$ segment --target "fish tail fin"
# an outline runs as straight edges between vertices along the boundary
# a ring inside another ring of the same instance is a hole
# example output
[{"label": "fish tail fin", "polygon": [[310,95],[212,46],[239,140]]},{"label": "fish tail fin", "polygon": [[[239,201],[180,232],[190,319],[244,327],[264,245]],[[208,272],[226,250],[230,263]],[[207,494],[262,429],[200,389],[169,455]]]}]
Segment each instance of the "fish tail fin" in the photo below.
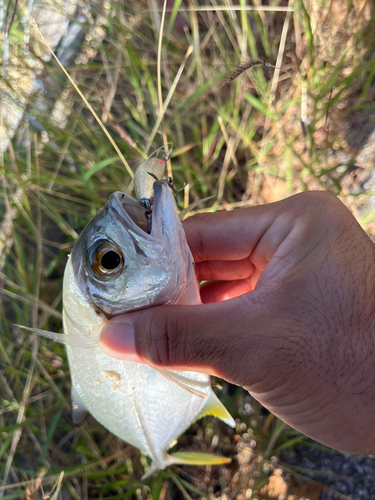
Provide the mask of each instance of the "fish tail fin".
[{"label": "fish tail fin", "polygon": [[236,423],[228,411],[220,401],[217,397],[213,391],[211,391],[206,403],[197,418],[198,419],[203,417],[207,415],[211,415],[219,418],[223,421],[230,426],[234,428]]}]

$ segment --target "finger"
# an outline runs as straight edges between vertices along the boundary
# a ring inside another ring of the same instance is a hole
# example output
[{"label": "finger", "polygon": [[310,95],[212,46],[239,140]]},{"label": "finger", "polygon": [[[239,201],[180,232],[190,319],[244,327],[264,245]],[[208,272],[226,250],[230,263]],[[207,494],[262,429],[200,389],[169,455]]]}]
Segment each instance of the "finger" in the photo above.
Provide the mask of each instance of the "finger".
[{"label": "finger", "polygon": [[216,281],[205,283],[200,289],[201,299],[204,304],[219,302],[231,299],[240,296],[253,290],[253,287],[250,280],[244,279],[245,280],[229,281]]},{"label": "finger", "polygon": [[195,262],[198,263],[209,260],[241,260],[249,257],[264,233],[269,229],[279,213],[286,209],[286,200],[277,203],[235,211],[197,214],[185,220],[183,224],[189,246],[192,252]]},{"label": "finger", "polygon": [[236,280],[249,278],[254,274],[255,267],[248,257],[246,259],[230,261],[204,261],[196,264],[195,269],[198,281],[213,280]]},{"label": "finger", "polygon": [[100,338],[101,346],[105,353],[113,357],[162,367],[175,370],[190,370],[214,374],[238,384],[245,384],[244,375],[248,381],[248,369],[249,359],[255,358],[254,369],[262,362],[261,352],[265,352],[272,347],[272,342],[267,339],[271,322],[269,318],[262,318],[263,309],[274,310],[272,294],[268,293],[263,298],[262,293],[255,291],[241,297],[228,300],[219,304],[207,304],[192,306],[163,306],[153,307],[119,316],[109,321],[103,329]]},{"label": "finger", "polygon": [[[277,249],[290,233],[297,220],[303,215],[313,218],[323,209],[327,203],[330,211],[326,216],[331,216],[333,211],[341,212],[346,209],[337,200],[333,203],[333,196],[323,192],[309,192],[296,195],[276,203],[227,212],[207,213],[197,214],[185,220],[183,224],[188,243],[196,263],[212,260],[241,260],[251,256],[251,261],[259,268],[264,268]],[[258,251],[253,254],[255,247]]]}]

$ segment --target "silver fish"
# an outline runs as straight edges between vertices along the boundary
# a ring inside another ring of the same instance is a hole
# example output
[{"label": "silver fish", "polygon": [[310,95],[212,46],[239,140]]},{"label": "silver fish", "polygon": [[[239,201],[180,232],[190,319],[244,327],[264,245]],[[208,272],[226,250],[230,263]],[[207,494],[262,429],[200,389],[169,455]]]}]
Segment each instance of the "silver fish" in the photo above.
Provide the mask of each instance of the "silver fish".
[{"label": "silver fish", "polygon": [[233,427],[235,422],[212,390],[209,375],[189,371],[175,372],[132,362],[122,361],[110,357],[101,350],[99,340],[100,331],[110,318],[130,311],[160,304],[200,304],[199,288],[195,275],[192,256],[176,211],[173,195],[167,181],[155,181],[150,177],[153,195],[152,225],[150,234],[146,233],[147,226],[143,208],[138,201],[120,192],[113,193],[105,207],[89,222],[76,242],[65,269],[63,288],[63,312],[64,334],[43,334],[66,344],[72,381],[72,411],[75,422],[80,422],[88,411],[104,426],[114,434],[143,451],[152,458],[151,472],[174,463],[201,464],[226,463],[227,459],[206,454],[180,453],[169,455],[167,451],[171,444],[194,421],[208,414],[217,416]]}]

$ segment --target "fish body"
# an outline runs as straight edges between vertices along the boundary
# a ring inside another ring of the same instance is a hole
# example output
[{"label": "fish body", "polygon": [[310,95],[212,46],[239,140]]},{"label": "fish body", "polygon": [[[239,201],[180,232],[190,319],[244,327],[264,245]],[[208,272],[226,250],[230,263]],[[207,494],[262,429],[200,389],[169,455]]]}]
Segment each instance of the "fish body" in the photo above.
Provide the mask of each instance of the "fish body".
[{"label": "fish body", "polygon": [[192,459],[181,454],[169,455],[167,451],[171,443],[195,420],[207,414],[217,415],[230,425],[234,425],[233,419],[211,390],[209,375],[189,371],[183,372],[168,371],[137,363],[117,360],[104,353],[100,348],[99,337],[102,328],[110,318],[131,311],[159,304],[200,304],[199,287],[195,276],[192,256],[186,242],[185,235],[177,214],[172,193],[166,181],[152,181],[154,193],[151,234],[146,233],[144,210],[137,201],[121,192],[113,193],[107,204],[83,230],[70,256],[65,270],[63,288],[63,313],[64,333],[73,387],[73,413],[78,421],[86,409],[104,426],[114,434],[148,454],[153,460],[152,470],[161,469],[172,463],[191,463]]}]

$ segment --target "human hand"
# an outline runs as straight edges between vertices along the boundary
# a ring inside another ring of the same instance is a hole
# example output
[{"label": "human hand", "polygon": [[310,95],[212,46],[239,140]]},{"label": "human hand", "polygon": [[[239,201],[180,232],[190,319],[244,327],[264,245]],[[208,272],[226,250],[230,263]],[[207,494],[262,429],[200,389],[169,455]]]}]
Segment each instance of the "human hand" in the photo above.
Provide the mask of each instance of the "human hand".
[{"label": "human hand", "polygon": [[375,453],[375,269],[374,245],[350,213],[337,198],[324,192],[306,192],[273,204],[228,212],[195,215],[184,222],[187,239],[195,260],[198,280],[211,280],[201,290],[203,306],[160,306],[116,317],[107,324],[101,335],[101,344],[104,351],[116,358],[134,360],[168,368],[208,372],[244,387],[267,408],[289,425],[322,443],[345,452],[364,454]]}]

